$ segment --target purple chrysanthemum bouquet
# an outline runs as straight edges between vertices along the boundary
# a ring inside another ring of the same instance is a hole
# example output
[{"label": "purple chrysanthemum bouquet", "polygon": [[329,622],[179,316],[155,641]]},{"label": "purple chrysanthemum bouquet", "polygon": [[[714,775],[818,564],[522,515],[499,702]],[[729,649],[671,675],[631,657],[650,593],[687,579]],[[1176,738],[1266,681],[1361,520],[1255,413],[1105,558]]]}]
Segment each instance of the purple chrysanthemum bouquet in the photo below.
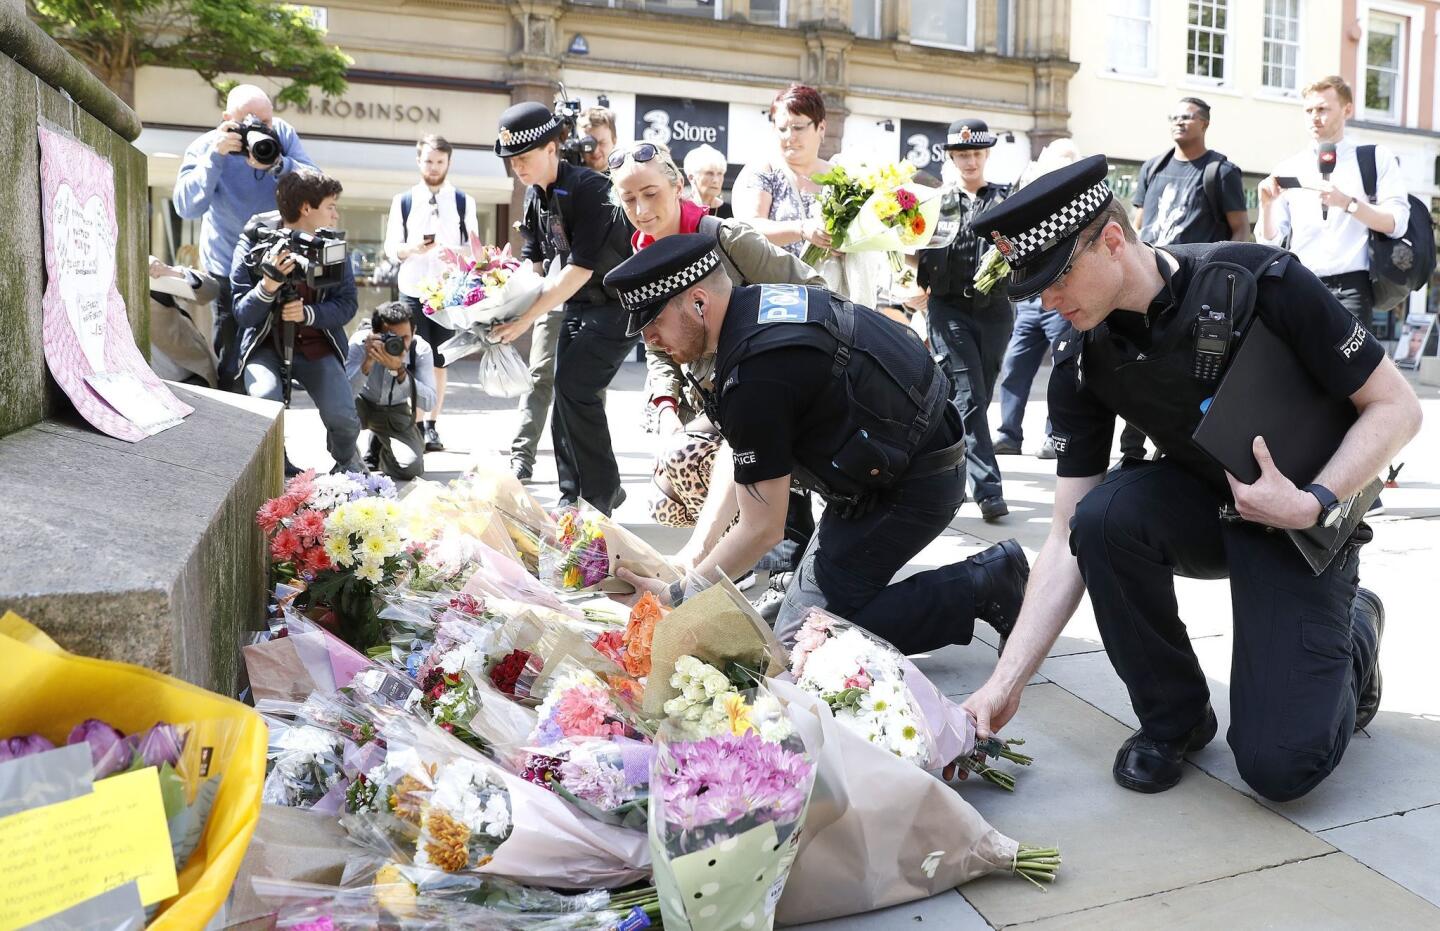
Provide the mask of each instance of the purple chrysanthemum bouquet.
[{"label": "purple chrysanthemum bouquet", "polygon": [[711,733],[697,733],[694,723],[667,723],[659,733],[651,776],[649,822],[652,857],[665,927],[673,929],[736,927],[768,929],[796,851],[815,776],[815,766],[801,737],[790,724],[784,706],[764,689],[726,696],[725,715],[714,719]]}]

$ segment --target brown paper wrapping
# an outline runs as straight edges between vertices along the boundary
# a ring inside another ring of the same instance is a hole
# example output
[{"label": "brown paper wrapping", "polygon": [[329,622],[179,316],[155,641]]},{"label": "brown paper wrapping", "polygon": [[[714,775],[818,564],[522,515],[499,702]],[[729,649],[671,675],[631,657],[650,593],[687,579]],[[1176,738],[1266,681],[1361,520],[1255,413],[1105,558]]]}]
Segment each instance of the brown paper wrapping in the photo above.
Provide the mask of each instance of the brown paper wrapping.
[{"label": "brown paper wrapping", "polygon": [[766,684],[790,707],[791,719],[806,742],[816,766],[816,780],[797,856],[775,914],[779,925],[800,924],[864,912],[929,897],[994,871],[1010,869],[1019,844],[998,832],[949,785],[842,727],[822,701],[787,682],[771,679]]},{"label": "brown paper wrapping", "polygon": [[315,883],[334,886],[340,883],[347,858],[362,851],[351,843],[335,815],[272,805],[263,805],[256,830],[236,879],[227,918],[233,925],[272,914],[276,908],[261,901],[254,891],[251,879],[258,877]]},{"label": "brown paper wrapping", "polygon": [[670,681],[676,662],[681,655],[693,656],[722,670],[731,660],[759,669],[769,675],[778,674],[783,667],[783,654],[772,649],[773,633],[767,638],[768,628],[733,586],[719,584],[685,601],[656,625],[651,647],[652,663],[645,690],[644,709],[648,715],[662,715],[664,703],[679,694]]},{"label": "brown paper wrapping", "polygon": [[285,701],[303,701],[318,687],[295,649],[293,642],[286,636],[266,642],[244,646],[242,651],[254,700],[271,699]]},{"label": "brown paper wrapping", "polygon": [[643,578],[653,578],[672,583],[680,579],[679,573],[662,555],[636,534],[609,518],[602,517],[598,523],[604,536],[610,561],[610,574],[614,576],[616,568],[624,568]]}]

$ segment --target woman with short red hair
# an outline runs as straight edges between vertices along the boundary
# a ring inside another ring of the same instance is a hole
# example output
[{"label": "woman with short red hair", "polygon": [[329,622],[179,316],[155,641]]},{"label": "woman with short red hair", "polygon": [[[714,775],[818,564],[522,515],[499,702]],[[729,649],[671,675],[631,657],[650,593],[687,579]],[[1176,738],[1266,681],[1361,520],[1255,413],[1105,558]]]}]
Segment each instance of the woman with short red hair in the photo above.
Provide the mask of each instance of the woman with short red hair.
[{"label": "woman with short red hair", "polygon": [[815,199],[821,187],[812,180],[813,175],[829,170],[830,164],[818,155],[826,133],[825,105],[818,91],[808,85],[793,84],[776,95],[770,110],[770,120],[777,135],[778,151],[776,156],[747,164],[737,178],[732,195],[735,217],[751,224],[772,242],[800,257],[809,243],[828,249],[831,240],[824,228]]}]

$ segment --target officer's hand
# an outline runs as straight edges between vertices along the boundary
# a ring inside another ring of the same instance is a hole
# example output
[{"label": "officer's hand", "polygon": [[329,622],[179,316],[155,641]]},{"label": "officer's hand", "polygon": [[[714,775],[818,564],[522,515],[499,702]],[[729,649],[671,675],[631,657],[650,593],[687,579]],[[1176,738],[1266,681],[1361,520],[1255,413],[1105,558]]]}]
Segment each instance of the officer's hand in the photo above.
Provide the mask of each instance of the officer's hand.
[{"label": "officer's hand", "polygon": [[1319,502],[1314,496],[1297,488],[1275,465],[1263,437],[1255,437],[1252,450],[1262,473],[1255,483],[1248,485],[1241,482],[1227,472],[1227,476],[1235,501],[1236,510],[1244,520],[1279,529],[1306,529],[1314,526],[1319,516]]},{"label": "officer's hand", "polygon": [[1018,710],[1020,703],[1020,694],[1018,690],[1013,693],[990,680],[965,700],[961,707],[975,719],[977,739],[986,739],[992,736],[1005,726]]},{"label": "officer's hand", "polygon": [[514,320],[494,325],[490,332],[491,337],[502,344],[508,344],[517,340],[527,332],[534,323],[536,318],[527,312]]},{"label": "officer's hand", "polygon": [[305,317],[303,301],[296,299],[285,304],[282,309],[281,317],[283,322],[298,323],[303,323]]},{"label": "officer's hand", "polygon": [[1342,209],[1346,208],[1353,198],[1338,188],[1332,182],[1321,182],[1318,189],[1320,200],[1322,204],[1329,207]]},{"label": "officer's hand", "polygon": [[803,221],[801,225],[802,240],[828,250],[832,244],[831,236],[825,231],[823,219],[817,218],[812,218]]},{"label": "officer's hand", "polygon": [[216,151],[225,155],[238,154],[242,149],[241,138],[239,134],[239,124],[232,120],[223,120],[217,127],[219,135],[215,143]]},{"label": "officer's hand", "polygon": [[617,567],[615,577],[632,585],[636,590],[634,594],[628,595],[611,595],[611,599],[631,607],[647,592],[654,594],[662,605],[669,606],[669,584],[657,579],[639,576],[628,569],[623,567]]},{"label": "officer's hand", "polygon": [[692,541],[687,543],[669,559],[670,563],[682,576],[693,570],[704,558],[705,554],[701,543]]},{"label": "officer's hand", "polygon": [[1278,183],[1276,176],[1272,175],[1262,180],[1257,187],[1257,192],[1261,203],[1268,204],[1281,195],[1282,191]]}]

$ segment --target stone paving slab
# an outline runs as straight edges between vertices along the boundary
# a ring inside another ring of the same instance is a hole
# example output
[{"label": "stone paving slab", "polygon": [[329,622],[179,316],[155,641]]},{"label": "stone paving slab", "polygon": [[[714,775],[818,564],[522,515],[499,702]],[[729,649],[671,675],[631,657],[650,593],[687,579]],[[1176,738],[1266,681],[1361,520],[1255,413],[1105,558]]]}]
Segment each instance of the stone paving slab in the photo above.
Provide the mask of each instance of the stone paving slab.
[{"label": "stone paving slab", "polygon": [[1052,917],[1322,854],[1334,848],[1213,779],[1197,772],[1169,792],[1147,797],[1116,786],[1109,772],[1115,750],[1130,730],[1054,683],[1027,687],[1020,710],[1005,732],[1027,739],[1025,750],[1036,758],[1035,766],[1016,772],[1017,787],[1013,796],[986,785],[966,786],[963,794],[999,831],[1027,843],[1061,846],[1063,862],[1059,880],[1045,894],[1011,875],[993,875],[961,887],[961,892],[991,924],[998,927]]},{"label": "stone paving slab", "polygon": [[1271,928],[1339,929],[1436,927],[1440,920],[1440,910],[1340,852],[1264,869],[1045,920],[1015,926],[1036,931],[1060,931],[1102,928],[1112,931],[1149,931],[1154,928],[1183,927],[1189,931],[1202,929]]},{"label": "stone paving slab", "polygon": [[952,891],[925,899],[863,914],[800,925],[788,926],[806,931],[912,931],[918,926],[949,931],[989,931],[991,925],[960,895]]},{"label": "stone paving slab", "polygon": [[[1368,866],[1407,888],[1436,906],[1440,906],[1440,816],[1440,805],[1366,821],[1321,832],[1321,837]],[[1432,919],[1432,926],[1440,922],[1440,915]]]}]

